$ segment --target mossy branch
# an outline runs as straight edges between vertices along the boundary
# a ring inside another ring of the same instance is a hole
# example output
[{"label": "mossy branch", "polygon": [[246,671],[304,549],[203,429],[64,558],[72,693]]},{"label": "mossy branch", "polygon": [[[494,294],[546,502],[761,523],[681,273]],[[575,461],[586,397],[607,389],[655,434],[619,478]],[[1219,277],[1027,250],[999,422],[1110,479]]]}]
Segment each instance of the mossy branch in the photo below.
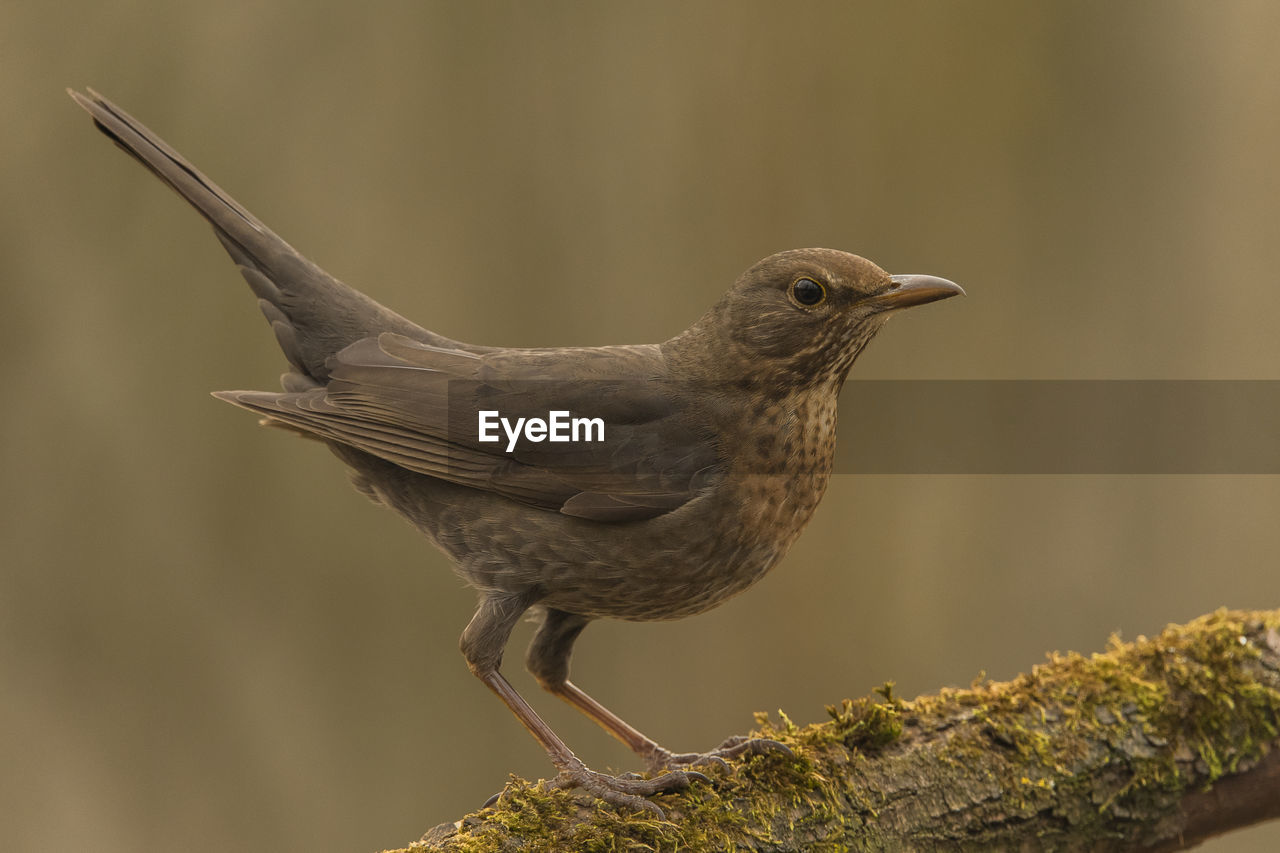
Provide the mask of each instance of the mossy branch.
[{"label": "mossy branch", "polygon": [[830,721],[804,727],[760,718],[761,735],[787,742],[795,752],[794,759],[775,754],[748,758],[711,784],[657,798],[669,821],[620,812],[583,796],[514,781],[494,807],[437,828],[409,849],[449,851],[581,850],[600,851],[1004,849],[1039,850],[1182,849],[1223,831],[1280,816],[1280,611],[1218,612],[1127,644],[1113,638],[1107,653],[1057,655],[1008,683],[984,682],[902,702],[887,684],[877,695],[829,708]]}]

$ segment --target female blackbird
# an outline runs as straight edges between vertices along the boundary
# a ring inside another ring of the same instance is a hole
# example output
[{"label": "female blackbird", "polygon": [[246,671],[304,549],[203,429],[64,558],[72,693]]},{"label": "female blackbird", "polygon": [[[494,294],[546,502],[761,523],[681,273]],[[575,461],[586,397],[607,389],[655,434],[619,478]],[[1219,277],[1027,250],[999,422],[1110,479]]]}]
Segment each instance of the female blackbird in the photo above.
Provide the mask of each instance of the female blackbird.
[{"label": "female blackbird", "polygon": [[[101,130],[200,211],[252,288],[289,364],[281,392],[224,391],[214,395],[259,414],[267,422],[322,440],[348,466],[357,489],[405,517],[451,557],[462,577],[479,591],[480,603],[460,642],[470,670],[503,700],[549,754],[559,773],[548,786],[582,788],[613,805],[663,812],[645,796],[707,778],[687,767],[783,746],[768,741],[736,739],[707,754],[671,754],[567,680],[572,644],[591,619],[664,620],[705,611],[751,585],[776,564],[799,534],[824,493],[832,468],[838,395],[853,361],[893,311],[963,293],[953,282],[927,276],[891,276],[864,258],[826,248],[777,253],[755,264],[689,329],[662,344],[584,348],[516,349],[470,345],[423,329],[333,278],[284,242],[143,125],[93,91],[72,94]],[[654,778],[614,777],[587,769],[498,671],[512,626],[530,609],[542,617],[525,662],[540,684],[590,717],[646,760]],[[556,440],[555,429],[581,417],[584,427],[599,423],[598,440]],[[496,441],[480,427],[484,413],[510,430]]]}]

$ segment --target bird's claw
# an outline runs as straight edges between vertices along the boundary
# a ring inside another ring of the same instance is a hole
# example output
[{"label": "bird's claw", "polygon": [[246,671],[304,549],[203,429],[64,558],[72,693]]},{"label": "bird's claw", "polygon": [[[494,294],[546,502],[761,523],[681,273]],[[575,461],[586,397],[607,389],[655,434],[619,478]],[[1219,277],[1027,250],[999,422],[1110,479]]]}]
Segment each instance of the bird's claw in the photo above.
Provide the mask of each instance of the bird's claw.
[{"label": "bird's claw", "polygon": [[[661,821],[666,819],[660,806],[645,798],[654,794],[686,789],[694,782],[712,782],[706,774],[688,768],[704,765],[726,773],[730,770],[729,761],[750,755],[780,754],[791,758],[795,755],[787,745],[771,739],[732,736],[710,752],[676,754],[660,747],[647,759],[652,777],[647,779],[636,773],[626,773],[614,776],[594,771],[577,761],[568,767],[563,767],[554,778],[540,783],[541,787],[552,790],[579,788],[591,795],[622,809],[648,812]],[[495,805],[501,796],[501,791],[483,803],[485,808]]]},{"label": "bird's claw", "polygon": [[543,783],[549,789],[580,788],[595,797],[623,809],[647,811],[660,820],[665,820],[665,814],[659,806],[645,798],[656,793],[687,789],[694,781],[707,782],[711,781],[703,774],[695,771],[674,770],[646,779],[633,774],[613,776],[593,771],[583,765],[562,769],[556,777]]},{"label": "bird's claw", "polygon": [[794,758],[794,753],[790,747],[778,741],[766,738],[755,738],[739,735],[728,738],[715,750],[715,754],[728,758],[737,758],[747,755],[759,755],[780,754],[789,758]]},{"label": "bird's claw", "polygon": [[729,772],[728,760],[737,759],[745,755],[781,754],[788,757],[794,757],[793,751],[784,744],[774,740],[763,738],[752,738],[739,735],[730,737],[716,748],[706,753],[691,753],[677,754],[661,749],[649,759],[650,769],[655,772],[666,769],[696,766],[710,766],[720,771]]},{"label": "bird's claw", "polygon": [[[653,794],[686,789],[695,781],[710,783],[709,777],[699,772],[690,770],[671,770],[647,779],[636,773],[629,773],[613,776],[593,771],[583,765],[562,769],[554,779],[542,781],[540,786],[553,790],[581,788],[593,796],[620,808],[651,812],[658,820],[665,820],[665,814],[661,808],[645,798]],[[486,808],[496,805],[506,789],[491,796],[481,807]]]}]

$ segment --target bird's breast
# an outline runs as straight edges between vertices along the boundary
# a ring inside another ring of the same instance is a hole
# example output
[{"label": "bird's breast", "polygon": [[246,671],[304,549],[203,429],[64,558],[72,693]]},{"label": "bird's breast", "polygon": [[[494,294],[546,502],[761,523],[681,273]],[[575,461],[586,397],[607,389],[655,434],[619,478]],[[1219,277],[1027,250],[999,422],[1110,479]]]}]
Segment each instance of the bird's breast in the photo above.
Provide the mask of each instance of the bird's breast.
[{"label": "bird's breast", "polygon": [[835,429],[835,399],[776,400],[760,404],[727,439],[735,444],[727,454],[726,472],[711,492],[656,524],[680,532],[666,541],[681,543],[663,566],[669,592],[680,591],[666,600],[667,612],[629,618],[671,618],[704,611],[753,585],[780,561],[804,529],[825,492],[832,469]]}]

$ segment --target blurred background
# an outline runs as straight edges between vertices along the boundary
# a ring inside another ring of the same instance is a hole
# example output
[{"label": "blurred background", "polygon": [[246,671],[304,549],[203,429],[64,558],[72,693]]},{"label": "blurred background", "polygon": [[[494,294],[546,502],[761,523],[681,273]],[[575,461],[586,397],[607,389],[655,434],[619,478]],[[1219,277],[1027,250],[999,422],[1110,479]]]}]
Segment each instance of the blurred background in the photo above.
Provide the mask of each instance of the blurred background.
[{"label": "blurred background", "polygon": [[[196,213],[97,134],[62,89],[92,85],[146,122],[306,255],[405,315],[455,338],[510,346],[658,342],[688,326],[753,261],[779,249],[823,244],[864,254],[892,272],[929,272],[963,283],[970,295],[898,317],[858,361],[855,379],[1280,379],[1280,163],[1280,5],[1269,2],[939,2],[723,3],[134,2],[5,5],[0,12],[0,300],[5,396],[0,433],[5,488],[0,493],[0,833],[4,849],[368,850],[404,844],[478,806],[513,774],[539,779],[551,765],[511,716],[469,673],[456,647],[475,600],[441,557],[396,517],[357,496],[330,455],[207,396],[212,389],[273,388],[284,364],[241,279]],[[783,709],[802,724],[824,718],[823,706],[892,679],[905,696],[1023,672],[1051,650],[1100,651],[1113,630],[1129,639],[1222,607],[1277,607],[1280,479],[1273,476],[930,476],[838,475],[805,536],[761,586],[704,616],[670,624],[594,623],[575,653],[575,681],[673,750],[705,749],[751,725],[751,711]],[[633,757],[520,671],[528,625],[514,636],[506,672],[580,755],[596,768],[634,769]],[[1206,851],[1276,850],[1280,826],[1222,838]]]}]

